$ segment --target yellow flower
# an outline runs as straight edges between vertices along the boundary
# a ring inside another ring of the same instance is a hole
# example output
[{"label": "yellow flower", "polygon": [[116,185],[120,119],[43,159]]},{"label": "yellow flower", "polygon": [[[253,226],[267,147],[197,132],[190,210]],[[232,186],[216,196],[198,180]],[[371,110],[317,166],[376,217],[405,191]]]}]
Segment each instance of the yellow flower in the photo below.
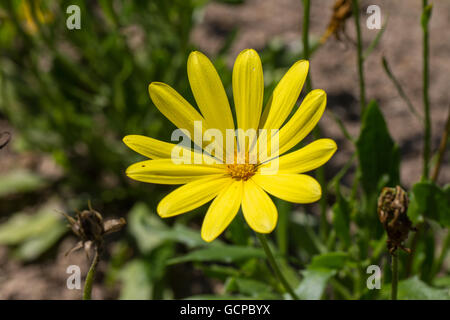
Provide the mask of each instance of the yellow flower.
[{"label": "yellow flower", "polygon": [[[300,60],[289,69],[274,90],[262,114],[264,82],[261,61],[256,51],[248,49],[239,53],[233,68],[232,82],[237,128],[245,130],[253,129],[258,131],[257,137],[248,136],[243,143],[243,135],[237,134],[237,140],[231,139],[231,150],[228,140],[215,139],[217,149],[208,149],[206,142],[193,139],[197,146],[189,150],[183,147],[174,149],[177,145],[138,135],[127,135],[123,140],[126,145],[135,151],[151,159],[133,164],[127,169],[126,174],[134,180],[160,184],[184,184],[161,200],[157,208],[158,214],[163,218],[175,216],[192,210],[212,200],[203,222],[201,235],[204,240],[210,242],[220,235],[231,222],[241,207],[245,220],[254,231],[261,233],[270,233],[276,226],[278,215],[276,207],[268,194],[293,203],[311,203],[321,198],[321,185],[313,178],[302,173],[313,170],[327,162],[337,149],[335,142],[329,139],[319,139],[296,151],[281,156],[299,143],[315,126],[324,112],[326,101],[326,92],[318,89],[310,92],[289,120],[287,119],[296,103],[306,78],[309,66],[308,61]],[[189,57],[187,69],[190,85],[200,113],[171,87],[155,81],[149,85],[150,97],[161,113],[190,138],[205,134],[208,129],[216,129],[225,136],[231,129],[234,133],[235,125],[231,109],[222,83],[211,61],[200,52],[192,52]],[[201,121],[201,131],[195,126]],[[278,145],[271,145],[272,141],[277,141]],[[256,160],[251,157],[256,154]]]}]

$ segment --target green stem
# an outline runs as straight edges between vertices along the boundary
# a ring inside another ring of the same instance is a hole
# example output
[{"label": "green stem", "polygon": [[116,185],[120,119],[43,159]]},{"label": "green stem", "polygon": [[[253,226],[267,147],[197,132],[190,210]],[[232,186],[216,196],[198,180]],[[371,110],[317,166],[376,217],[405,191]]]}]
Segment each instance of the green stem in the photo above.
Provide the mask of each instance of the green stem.
[{"label": "green stem", "polygon": [[442,135],[437,157],[436,163],[433,172],[432,177],[432,181],[436,182],[438,178],[439,173],[447,146],[447,143],[450,132],[450,105],[449,107],[446,124]]},{"label": "green stem", "polygon": [[398,282],[398,255],[393,255],[391,256],[392,260],[392,277],[391,296],[391,300],[397,300]]},{"label": "green stem", "polygon": [[92,287],[96,271],[97,266],[100,258],[100,251],[96,246],[95,250],[95,254],[90,268],[86,277],[83,294],[83,300],[91,300]]},{"label": "green stem", "polygon": [[428,0],[423,0],[422,22],[423,38],[423,90],[424,120],[424,138],[423,161],[423,167],[422,180],[428,179],[429,175],[429,161],[430,156],[431,124],[430,110],[429,99],[429,40],[428,23],[429,17],[426,12],[428,5]]},{"label": "green stem", "polygon": [[[317,179],[321,186],[322,190],[322,196],[319,202],[320,208],[320,233],[322,240],[326,241],[328,233],[328,223],[326,215],[327,205],[327,191],[325,177],[325,172],[323,167],[317,168]],[[304,60],[310,60],[310,55],[311,53],[309,39],[310,6],[310,0],[303,0],[303,28],[302,32],[303,50]],[[311,72],[309,72],[306,81],[306,91],[309,92],[312,90],[312,85]],[[313,134],[315,139],[319,139],[321,136],[321,131],[319,125],[314,129]]]},{"label": "green stem", "polygon": [[364,70],[363,59],[362,44],[362,40],[360,24],[359,19],[359,0],[352,0],[353,8],[353,13],[356,31],[357,37],[357,59],[359,79],[360,95],[360,100],[361,116],[365,109],[366,104],[365,97],[365,89]]},{"label": "green stem", "polygon": [[297,296],[292,288],[289,284],[284,276],[281,272],[276,262],[268,244],[265,235],[258,233],[256,233],[257,236],[265,252],[267,259],[277,278],[279,279],[283,286],[286,290],[291,296],[294,300],[299,300],[298,296]]},{"label": "green stem", "polygon": [[[306,60],[310,60],[310,56],[309,35],[309,31],[310,9],[310,0],[303,0],[304,13],[303,16],[303,28],[302,33],[303,47],[303,51],[304,59]],[[306,80],[306,90],[307,92],[311,91],[312,87],[311,72],[309,72],[309,73]]]}]

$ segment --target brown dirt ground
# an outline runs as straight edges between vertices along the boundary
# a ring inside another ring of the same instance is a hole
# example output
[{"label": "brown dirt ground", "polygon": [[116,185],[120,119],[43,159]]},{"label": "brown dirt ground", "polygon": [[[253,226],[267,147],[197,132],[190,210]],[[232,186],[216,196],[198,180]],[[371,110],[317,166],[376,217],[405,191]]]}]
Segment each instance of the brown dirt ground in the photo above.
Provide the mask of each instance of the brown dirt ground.
[{"label": "brown dirt ground", "polygon": [[[421,0],[397,1],[381,0],[375,2],[381,7],[383,20],[389,15],[388,27],[378,47],[365,63],[367,97],[378,101],[387,120],[390,131],[394,139],[401,147],[402,161],[401,176],[403,184],[408,187],[420,178],[421,170],[422,131],[420,124],[409,111],[382,69],[380,59],[383,54],[387,57],[391,67],[417,109],[422,109],[421,78],[421,45],[420,12]],[[202,51],[213,56],[221,46],[227,33],[236,25],[241,29],[231,49],[230,63],[243,48],[261,49],[274,36],[280,37],[288,43],[301,37],[302,23],[302,6],[300,0],[247,0],[243,6],[237,6],[214,3],[207,6],[201,24],[193,31],[192,39]],[[69,237],[60,244],[53,257],[46,259],[39,264],[22,264],[9,258],[7,248],[0,246],[0,299],[78,299],[82,293],[77,290],[68,290],[65,285],[67,277],[66,269],[69,264],[78,264],[85,275],[88,265],[83,252],[77,252],[69,257],[64,257],[64,253],[73,245],[75,240]],[[355,51],[352,44],[331,39],[315,54],[311,62],[311,72],[314,88],[323,88],[328,94],[328,107],[336,112],[344,121],[350,132],[356,136],[359,129],[358,82]],[[431,69],[430,82],[430,98],[432,111],[433,139],[433,151],[438,146],[450,103],[448,85],[450,81],[450,43],[443,40],[443,33],[450,28],[450,1],[434,1],[433,17],[430,26]],[[12,166],[29,167],[51,175],[59,173],[45,157],[16,154],[8,147],[0,164],[0,172]],[[336,139],[340,149],[329,165],[338,169],[355,150],[345,140],[331,116],[326,113],[320,122],[325,136]],[[330,9],[334,1],[328,0],[314,0],[311,9],[311,36],[319,37],[326,29],[331,13]],[[442,184],[450,181],[448,152],[438,181]],[[365,28],[362,29],[366,47],[378,32]],[[94,286],[93,299],[111,298],[110,294]],[[347,31],[350,38],[355,39],[353,20],[347,23]],[[3,121],[0,125],[2,130],[9,126]],[[361,23],[366,24],[362,14]],[[100,270],[106,267],[101,263]]]}]

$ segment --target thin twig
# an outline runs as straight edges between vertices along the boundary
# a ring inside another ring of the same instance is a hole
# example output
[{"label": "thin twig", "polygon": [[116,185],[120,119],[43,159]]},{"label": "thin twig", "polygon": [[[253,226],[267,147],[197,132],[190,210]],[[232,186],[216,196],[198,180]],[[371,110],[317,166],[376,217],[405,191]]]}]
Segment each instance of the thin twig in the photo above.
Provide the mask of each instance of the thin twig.
[{"label": "thin twig", "polygon": [[387,75],[394,85],[398,92],[400,96],[405,102],[410,110],[422,124],[422,120],[423,121],[421,117],[412,103],[404,91],[401,85],[392,72],[385,57],[383,55],[382,60],[382,65]]}]

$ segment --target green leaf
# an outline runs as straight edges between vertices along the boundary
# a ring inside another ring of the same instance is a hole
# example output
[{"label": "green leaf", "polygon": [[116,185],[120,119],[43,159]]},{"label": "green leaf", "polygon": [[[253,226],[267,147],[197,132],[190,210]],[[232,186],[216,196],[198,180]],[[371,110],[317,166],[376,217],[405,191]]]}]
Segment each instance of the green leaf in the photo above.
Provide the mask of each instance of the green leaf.
[{"label": "green leaf", "polygon": [[336,203],[332,206],[333,218],[333,225],[336,231],[337,237],[341,239],[343,243],[345,248],[350,245],[350,214],[351,210],[349,202],[343,197],[340,191],[339,184],[337,181],[336,186],[336,193],[337,199]]},{"label": "green leaf", "polygon": [[153,287],[148,274],[148,265],[145,261],[136,259],[128,263],[121,272],[119,276],[122,283],[122,286],[120,294],[120,300],[147,300],[151,298],[152,289]]},{"label": "green leaf", "polygon": [[168,263],[170,264],[174,264],[186,262],[206,262],[211,261],[227,263],[231,263],[253,258],[264,258],[265,254],[263,250],[258,248],[254,248],[246,246],[234,246],[217,245],[208,248],[195,250],[183,256],[177,257],[169,260]]},{"label": "green leaf", "polygon": [[44,253],[54,245],[68,230],[67,226],[62,222],[60,222],[51,227],[48,231],[39,235],[28,239],[15,250],[14,251],[14,256],[21,260],[26,261],[31,261],[36,259]]},{"label": "green leaf", "polygon": [[46,233],[59,224],[63,224],[61,217],[49,207],[45,207],[34,214],[21,213],[21,212],[15,214],[6,222],[0,225],[0,244],[9,245],[17,245],[28,239],[34,238]]},{"label": "green leaf", "polygon": [[36,259],[54,245],[68,229],[61,215],[55,212],[55,205],[47,204],[33,214],[29,214],[20,212],[15,214],[7,221],[0,225],[0,244],[14,246],[16,246],[13,251],[14,256],[20,260],[29,261]]},{"label": "green leaf", "polygon": [[225,288],[226,293],[232,293],[236,292],[256,299],[280,299],[280,296],[273,292],[272,287],[261,281],[256,280],[237,277],[231,277],[227,282]]},{"label": "green leaf", "polygon": [[440,188],[432,182],[419,182],[414,185],[410,193],[410,201],[408,211],[408,215],[414,224],[422,221],[426,218],[434,220],[438,222],[443,226],[450,227],[450,203],[449,188],[447,185],[444,190]]},{"label": "green leaf", "polygon": [[22,170],[18,170],[14,171],[11,171],[4,175],[0,176],[0,198],[8,195],[37,190],[45,186],[46,182],[41,176],[34,173],[30,171]]},{"label": "green leaf", "polygon": [[400,281],[398,287],[398,299],[403,300],[450,300],[450,295],[449,288],[445,289],[440,289],[434,288],[421,281],[417,276],[412,277],[412,278]]},{"label": "green leaf", "polygon": [[302,273],[304,277],[301,283],[295,291],[299,299],[306,300],[319,300],[323,294],[326,287],[328,280],[337,272],[334,270],[322,269],[315,269],[313,270],[304,270]]},{"label": "green leaf", "polygon": [[160,229],[164,229],[164,224],[156,215],[151,213],[147,206],[143,203],[137,203],[131,210],[128,215],[128,230],[132,236],[136,239],[137,244],[141,252],[145,253],[149,252],[160,245],[163,241],[157,234],[154,230]]},{"label": "green leaf", "polygon": [[376,102],[372,100],[365,111],[363,116],[361,132],[357,142],[357,150],[361,171],[361,180],[363,188],[366,194],[377,194],[380,187],[379,183],[384,174],[389,177],[387,184],[396,186],[399,182],[399,152],[398,147],[391,138],[386,123],[380,110]]},{"label": "green leaf", "polygon": [[[180,224],[176,224],[172,227],[167,226],[162,220],[162,219],[155,214],[143,203],[137,203],[131,210],[129,214],[129,225],[128,230],[135,239],[141,252],[146,253],[151,251],[166,241],[173,241],[185,244],[188,248],[193,248],[208,245],[205,241],[201,239],[200,233],[192,230]],[[220,241],[216,240],[213,245],[221,245]]]},{"label": "green leaf", "polygon": [[295,290],[300,299],[313,300],[317,300],[321,298],[326,288],[329,279],[335,275],[340,270],[344,268],[349,258],[349,254],[345,252],[329,252],[314,256],[313,260],[306,270],[302,271],[303,278],[299,286]]},{"label": "green leaf", "polygon": [[345,265],[349,257],[348,253],[344,252],[330,252],[314,256],[311,263],[308,267],[308,269],[320,269],[337,270],[341,270]]}]

